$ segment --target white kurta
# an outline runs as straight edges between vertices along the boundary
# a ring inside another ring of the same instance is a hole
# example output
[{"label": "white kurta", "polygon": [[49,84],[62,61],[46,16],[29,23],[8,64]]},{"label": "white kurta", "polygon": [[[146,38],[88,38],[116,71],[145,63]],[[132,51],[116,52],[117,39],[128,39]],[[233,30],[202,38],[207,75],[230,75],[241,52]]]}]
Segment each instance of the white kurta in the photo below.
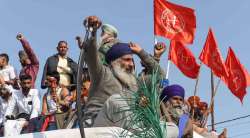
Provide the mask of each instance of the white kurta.
[{"label": "white kurta", "polygon": [[40,102],[39,93],[37,89],[30,89],[29,93],[28,93],[27,97],[22,94],[21,90],[14,90],[12,93],[12,97],[13,97],[11,101],[9,106],[6,111],[6,115],[13,115],[15,109],[17,108],[18,112],[17,114],[24,113],[31,114],[30,117],[30,119],[37,117],[40,111],[40,106],[41,106]]},{"label": "white kurta", "polygon": [[67,58],[64,58],[60,56],[58,56],[59,58],[57,69],[58,72],[60,76],[60,82],[59,82],[60,84],[65,86],[69,86],[71,82],[71,78],[69,74],[70,72],[71,74],[71,68],[68,67],[68,63]]},{"label": "white kurta", "polygon": [[[24,96],[22,92],[20,90],[16,90],[12,92],[12,99],[6,111],[6,116],[8,115],[12,115],[16,116],[17,115],[21,113],[25,113],[30,114],[30,119],[37,117],[40,111],[40,105],[41,107],[38,90],[34,89],[30,89],[29,94],[26,96]],[[16,120],[7,120],[4,125],[4,136],[12,136],[20,134],[21,131],[26,120],[22,118],[20,118]],[[14,113],[15,109],[16,110],[19,112],[15,115]]]},{"label": "white kurta", "polygon": [[16,74],[13,66],[7,65],[7,66],[0,70],[0,76],[2,76],[5,81],[8,81],[15,78],[16,76]]},{"label": "white kurta", "polygon": [[[0,97],[0,125],[2,122],[3,124],[5,120],[5,116],[8,105],[9,106],[12,99],[12,96],[10,96],[8,101],[5,100]],[[13,89],[12,86],[7,85],[3,86],[8,89],[10,93],[14,90]],[[14,112],[16,112],[15,110]]]}]

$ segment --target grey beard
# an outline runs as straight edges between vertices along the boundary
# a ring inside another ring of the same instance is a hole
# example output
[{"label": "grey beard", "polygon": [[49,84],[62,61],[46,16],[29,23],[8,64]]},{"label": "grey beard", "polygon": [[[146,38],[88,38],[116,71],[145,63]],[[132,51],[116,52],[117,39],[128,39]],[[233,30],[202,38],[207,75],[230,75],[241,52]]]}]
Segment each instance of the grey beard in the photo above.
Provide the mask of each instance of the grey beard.
[{"label": "grey beard", "polygon": [[184,114],[184,112],[182,108],[180,107],[173,107],[170,109],[170,113],[173,118],[178,119]]},{"label": "grey beard", "polygon": [[138,87],[137,85],[137,81],[135,75],[134,70],[131,71],[131,73],[126,71],[125,69],[121,67],[119,61],[118,62],[119,58],[118,60],[114,61],[111,63],[112,65],[113,72],[115,77],[117,77],[121,83],[129,88],[129,89],[133,91],[137,91]]}]

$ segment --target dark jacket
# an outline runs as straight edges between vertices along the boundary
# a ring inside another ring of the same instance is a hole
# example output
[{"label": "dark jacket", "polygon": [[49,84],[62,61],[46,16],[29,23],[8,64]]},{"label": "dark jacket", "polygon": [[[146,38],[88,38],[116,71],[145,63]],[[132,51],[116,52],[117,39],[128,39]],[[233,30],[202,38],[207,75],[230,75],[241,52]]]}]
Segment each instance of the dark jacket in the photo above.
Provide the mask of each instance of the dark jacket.
[{"label": "dark jacket", "polygon": [[[48,58],[45,64],[43,72],[41,84],[41,88],[43,89],[47,88],[46,84],[45,83],[46,77],[49,72],[53,72],[57,71],[58,61],[59,61],[58,54],[56,54]],[[70,67],[72,71],[71,78],[71,84],[76,84],[77,71],[77,67],[78,67],[77,63],[71,59],[72,58],[67,57],[68,66]]]}]

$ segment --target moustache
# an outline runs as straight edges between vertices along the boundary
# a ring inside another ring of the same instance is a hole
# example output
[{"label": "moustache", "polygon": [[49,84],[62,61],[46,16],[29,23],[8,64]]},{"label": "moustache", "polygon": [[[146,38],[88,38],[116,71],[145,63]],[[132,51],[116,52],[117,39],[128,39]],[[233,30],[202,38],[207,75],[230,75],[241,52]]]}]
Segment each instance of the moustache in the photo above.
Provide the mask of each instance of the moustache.
[{"label": "moustache", "polygon": [[180,105],[173,105],[173,108],[182,109],[182,106]]}]

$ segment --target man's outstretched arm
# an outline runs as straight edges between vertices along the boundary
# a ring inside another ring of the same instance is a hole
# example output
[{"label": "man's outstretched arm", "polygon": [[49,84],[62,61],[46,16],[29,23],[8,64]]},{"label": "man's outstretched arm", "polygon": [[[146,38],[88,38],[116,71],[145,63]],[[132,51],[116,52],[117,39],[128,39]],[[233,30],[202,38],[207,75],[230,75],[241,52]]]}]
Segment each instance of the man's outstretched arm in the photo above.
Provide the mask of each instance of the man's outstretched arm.
[{"label": "man's outstretched arm", "polygon": [[24,37],[23,35],[19,33],[17,36],[17,38],[21,43],[23,47],[23,48],[31,62],[32,65],[39,65],[39,62],[37,57],[34,52],[29,43]]}]

